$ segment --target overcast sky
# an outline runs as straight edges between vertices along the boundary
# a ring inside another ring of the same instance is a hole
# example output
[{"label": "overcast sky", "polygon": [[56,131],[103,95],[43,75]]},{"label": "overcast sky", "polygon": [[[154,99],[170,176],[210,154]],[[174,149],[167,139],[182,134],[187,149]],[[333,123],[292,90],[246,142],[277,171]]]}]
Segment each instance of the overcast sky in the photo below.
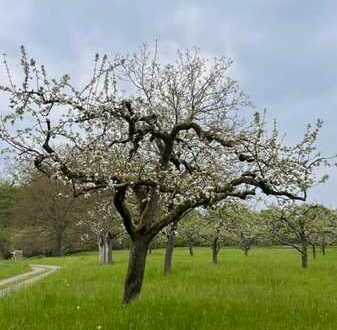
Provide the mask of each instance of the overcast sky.
[{"label": "overcast sky", "polygon": [[[107,53],[131,51],[144,42],[152,42],[158,38],[161,51],[171,54],[178,48],[197,46],[208,55],[227,55],[235,60],[233,73],[258,108],[267,108],[269,119],[277,118],[289,141],[295,142],[302,136],[307,122],[322,118],[325,123],[320,139],[319,147],[327,154],[337,154],[337,0],[251,0],[175,1],[77,0],[59,0],[55,1],[33,0],[7,1],[0,0],[0,52],[7,53],[10,61],[17,61],[21,43],[26,46],[30,54],[43,62],[55,73],[69,73],[79,78],[91,64],[95,52]],[[330,183],[315,189],[311,199],[337,208],[337,169],[332,169]]]}]

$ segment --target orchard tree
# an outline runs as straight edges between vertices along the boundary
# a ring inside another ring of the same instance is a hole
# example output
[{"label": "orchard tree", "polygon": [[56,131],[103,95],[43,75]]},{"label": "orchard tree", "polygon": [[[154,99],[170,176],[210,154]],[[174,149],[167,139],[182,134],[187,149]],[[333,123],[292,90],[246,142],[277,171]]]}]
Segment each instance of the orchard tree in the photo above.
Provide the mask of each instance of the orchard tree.
[{"label": "orchard tree", "polygon": [[221,249],[222,244],[224,236],[223,226],[224,226],[222,219],[220,218],[218,222],[214,222],[212,225],[213,229],[212,231],[213,235],[211,235],[212,258],[213,264],[218,264],[218,255]]},{"label": "orchard tree", "polygon": [[76,223],[80,226],[83,226],[87,228],[89,232],[95,234],[99,253],[99,264],[110,264],[113,262],[112,255],[112,251],[113,241],[120,241],[124,239],[125,231],[119,216],[110,198],[106,198],[99,193],[98,196],[94,196],[94,201],[88,202],[91,204],[87,215],[84,215],[81,220]]},{"label": "orchard tree", "polygon": [[268,215],[270,220],[269,224],[271,233],[276,241],[280,243],[291,247],[298,251],[301,256],[302,268],[308,268],[308,249],[312,243],[312,238],[315,233],[321,231],[322,229],[327,230],[327,224],[324,223],[328,214],[328,210],[316,204],[305,204],[301,205],[291,204],[292,205],[285,204],[281,208],[275,209],[265,212],[264,216]]},{"label": "orchard tree", "polygon": [[206,228],[207,222],[200,212],[196,210],[196,211],[192,212],[184,218],[182,222],[179,225],[177,232],[177,237],[188,246],[189,255],[192,256],[194,255],[194,245],[202,243],[205,241],[206,233]]},{"label": "orchard tree", "polygon": [[165,232],[167,240],[166,243],[165,253],[164,264],[164,274],[167,275],[171,273],[172,272],[173,260],[173,256],[176,239],[177,231],[177,222],[174,222],[169,225],[165,228],[164,228],[163,232]]},{"label": "orchard tree", "polygon": [[260,241],[263,241],[267,236],[267,228],[265,224],[256,212],[250,210],[247,206],[237,203],[229,216],[225,219],[227,232],[234,242],[236,242],[242,251],[243,249],[245,255],[248,256],[248,253],[254,244],[256,244]]},{"label": "orchard tree", "polygon": [[255,244],[262,236],[264,228],[263,224],[256,213],[252,211],[244,204],[234,200],[228,200],[209,214],[207,224],[208,232],[207,236],[211,239],[212,253],[212,259],[214,264],[218,264],[218,255],[223,244],[226,243],[234,244],[240,247],[244,252],[246,256],[254,243]]},{"label": "orchard tree", "polygon": [[201,216],[196,212],[192,212],[184,216],[184,221],[178,225],[177,222],[171,224],[163,229],[162,233],[166,236],[166,244],[164,264],[164,274],[166,275],[172,273],[173,259],[173,254],[176,240],[178,236],[187,242],[189,250],[190,255],[193,256],[193,245],[196,240],[200,241],[203,234],[203,232],[200,220]]},{"label": "orchard tree", "polygon": [[158,244],[162,246],[165,246],[164,263],[164,275],[168,275],[172,273],[173,263],[173,258],[174,250],[176,242],[177,234],[177,229],[178,225],[177,222],[176,222],[167,226],[161,230],[151,242],[149,245],[148,250],[150,255],[152,253],[152,249],[154,244]]},{"label": "orchard tree", "polygon": [[330,209],[323,206],[320,206],[315,208],[312,215],[314,218],[309,234],[309,242],[312,248],[313,258],[316,258],[316,248],[317,246],[321,247],[322,253],[325,256],[327,246],[336,242],[337,228],[337,215],[336,210]]},{"label": "orchard tree", "polygon": [[[325,159],[315,151],[315,143],[321,124],[319,120],[316,126],[309,126],[303,140],[294,146],[284,146],[276,125],[270,134],[266,128],[264,116],[256,112],[250,123],[244,123],[242,113],[246,114],[250,107],[250,102],[239,86],[238,82],[230,78],[229,71],[232,61],[224,57],[204,58],[197,49],[178,52],[176,60],[170,63],[160,61],[157,46],[152,50],[145,46],[132,55],[118,56],[112,58],[96,56],[92,78],[82,86],[73,83],[68,75],[51,80],[45,67],[30,59],[23,47],[21,61],[24,76],[21,84],[16,81],[5,58],[3,65],[9,79],[0,88],[9,97],[9,112],[1,120],[0,137],[18,157],[32,161],[39,170],[49,176],[54,175],[71,184],[76,195],[102,190],[112,194],[115,206],[132,241],[124,292],[124,303],[128,303],[138,296],[142,286],[148,247],[153,238],[165,227],[182,219],[186,213],[200,206],[210,207],[229,197],[244,199],[259,190],[264,194],[298,200],[306,200],[306,188],[317,180],[314,171]],[[130,212],[130,201],[136,201],[137,214]]]},{"label": "orchard tree", "polygon": [[[218,264],[218,256],[220,252],[224,242],[225,238],[226,227],[223,215],[223,211],[224,207],[222,204],[218,209],[214,210],[210,210],[210,212],[205,216],[207,220],[206,227],[204,233],[204,238],[210,242],[212,253],[212,261],[214,265]],[[229,207],[230,204],[226,203],[226,207]]]}]

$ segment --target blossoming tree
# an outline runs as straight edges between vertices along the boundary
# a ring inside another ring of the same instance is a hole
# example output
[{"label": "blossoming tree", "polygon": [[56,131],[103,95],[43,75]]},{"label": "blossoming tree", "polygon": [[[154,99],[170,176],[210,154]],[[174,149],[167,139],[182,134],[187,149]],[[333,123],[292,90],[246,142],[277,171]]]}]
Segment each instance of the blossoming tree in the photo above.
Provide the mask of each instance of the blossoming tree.
[{"label": "blossoming tree", "polygon": [[[4,67],[9,80],[1,86],[1,92],[8,95],[10,112],[1,119],[0,136],[18,156],[32,161],[39,170],[47,175],[56,175],[72,185],[76,195],[101,190],[111,192],[115,206],[132,241],[124,292],[124,303],[128,303],[139,295],[142,285],[148,247],[152,239],[167,225],[178,222],[187,213],[200,206],[209,207],[229,197],[243,199],[259,191],[270,196],[277,196],[297,200],[306,200],[306,187],[316,180],[313,170],[324,161],[314,148],[321,122],[309,127],[302,141],[294,146],[283,146],[276,124],[270,135],[266,129],[263,115],[256,113],[251,122],[245,123],[241,114],[244,109],[250,110],[248,98],[241,90],[237,81],[230,78],[229,71],[232,62],[224,56],[206,60],[196,49],[178,52],[175,62],[167,63],[160,60],[157,46],[152,50],[145,46],[133,55],[96,58],[92,76],[83,87],[73,83],[68,75],[55,79],[50,79],[45,67],[29,59],[23,47],[21,61],[23,72],[22,83],[17,84],[5,59]],[[130,212],[129,201],[137,205],[137,212]]]},{"label": "blossoming tree", "polygon": [[[317,204],[305,204],[299,205],[286,203],[280,207],[267,210],[262,213],[269,224],[270,232],[275,241],[281,244],[289,246],[295,249],[300,254],[302,267],[307,269],[308,265],[308,249],[310,245],[314,247],[322,236],[335,235],[336,221],[336,215],[334,211]],[[316,255],[315,250],[313,250],[313,257]]]},{"label": "blossoming tree", "polygon": [[92,196],[93,201],[88,201],[90,206],[88,213],[81,218],[78,222],[79,227],[80,226],[86,227],[90,233],[93,233],[96,237],[99,254],[99,264],[109,264],[113,263],[112,254],[113,241],[120,241],[124,239],[125,234],[125,230],[121,222],[118,214],[112,202],[111,198],[105,198],[100,194],[97,196]]},{"label": "blossoming tree", "polygon": [[194,255],[194,246],[197,244],[204,243],[205,239],[205,230],[207,230],[207,224],[204,218],[198,211],[194,211],[183,219],[178,228],[177,235],[179,239],[185,242],[188,247],[189,255],[192,256]]}]

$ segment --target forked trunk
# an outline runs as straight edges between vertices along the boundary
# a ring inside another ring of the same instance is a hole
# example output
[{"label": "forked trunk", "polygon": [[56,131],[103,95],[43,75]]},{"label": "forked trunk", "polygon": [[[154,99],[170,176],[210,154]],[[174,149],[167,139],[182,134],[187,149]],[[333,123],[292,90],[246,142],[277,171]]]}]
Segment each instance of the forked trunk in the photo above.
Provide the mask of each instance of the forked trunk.
[{"label": "forked trunk", "polygon": [[111,264],[112,262],[112,238],[109,232],[107,235],[104,235],[100,237],[99,242],[99,263],[102,264]]},{"label": "forked trunk", "polygon": [[213,264],[218,264],[218,254],[220,249],[219,246],[218,242],[218,238],[217,237],[213,240],[212,247],[212,258]]},{"label": "forked trunk", "polygon": [[140,294],[142,286],[144,276],[146,260],[147,253],[149,244],[147,240],[143,238],[139,238],[131,243],[129,256],[128,271],[126,277],[124,289],[124,294],[123,303],[126,304],[130,303],[133,300]]},{"label": "forked trunk", "polygon": [[167,241],[165,252],[164,272],[165,275],[167,275],[171,273],[172,272],[173,256],[174,249],[176,236],[175,232],[176,228],[175,224],[170,227],[170,230]]},{"label": "forked trunk", "polygon": [[308,266],[308,257],[307,248],[305,245],[303,248],[302,246],[302,251],[301,256],[302,266],[303,268],[307,268]]}]

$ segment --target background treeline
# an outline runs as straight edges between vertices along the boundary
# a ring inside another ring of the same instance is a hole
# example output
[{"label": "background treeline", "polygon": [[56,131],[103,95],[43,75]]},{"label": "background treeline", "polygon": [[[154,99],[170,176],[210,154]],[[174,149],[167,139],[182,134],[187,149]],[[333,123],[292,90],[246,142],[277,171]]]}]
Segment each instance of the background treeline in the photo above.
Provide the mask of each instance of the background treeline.
[{"label": "background treeline", "polygon": [[[108,239],[106,250],[129,248],[129,241],[117,212],[113,209],[112,202],[103,193],[86,196],[74,197],[71,187],[56,178],[49,178],[32,171],[14,183],[4,181],[0,182],[0,258],[8,258],[12,249],[22,249],[26,257],[43,255],[48,256],[60,256],[81,251],[101,249]],[[303,268],[308,265],[308,251],[310,247],[315,258],[317,246],[325,253],[326,246],[335,244],[337,238],[336,211],[316,204],[290,205],[274,206],[257,211],[252,209],[246,204],[228,201],[214,211],[196,210],[190,213],[180,222],[169,226],[158,234],[150,246],[149,253],[155,248],[166,248],[166,271],[171,272],[174,246],[186,247],[189,254],[193,256],[195,246],[211,247],[213,263],[218,263],[218,254],[223,246],[238,246],[247,256],[252,247],[282,245],[294,248],[301,255]]]},{"label": "background treeline", "polygon": [[[19,184],[12,183],[5,181],[0,182],[0,258],[8,258],[12,249],[22,249],[26,257],[43,255],[48,256],[60,256],[81,251],[97,249],[97,236],[89,227],[87,222],[82,220],[88,218],[88,211],[94,202],[94,198],[74,197],[71,189],[58,180],[33,173]],[[113,248],[121,248],[126,246],[124,241],[113,241]]]}]

